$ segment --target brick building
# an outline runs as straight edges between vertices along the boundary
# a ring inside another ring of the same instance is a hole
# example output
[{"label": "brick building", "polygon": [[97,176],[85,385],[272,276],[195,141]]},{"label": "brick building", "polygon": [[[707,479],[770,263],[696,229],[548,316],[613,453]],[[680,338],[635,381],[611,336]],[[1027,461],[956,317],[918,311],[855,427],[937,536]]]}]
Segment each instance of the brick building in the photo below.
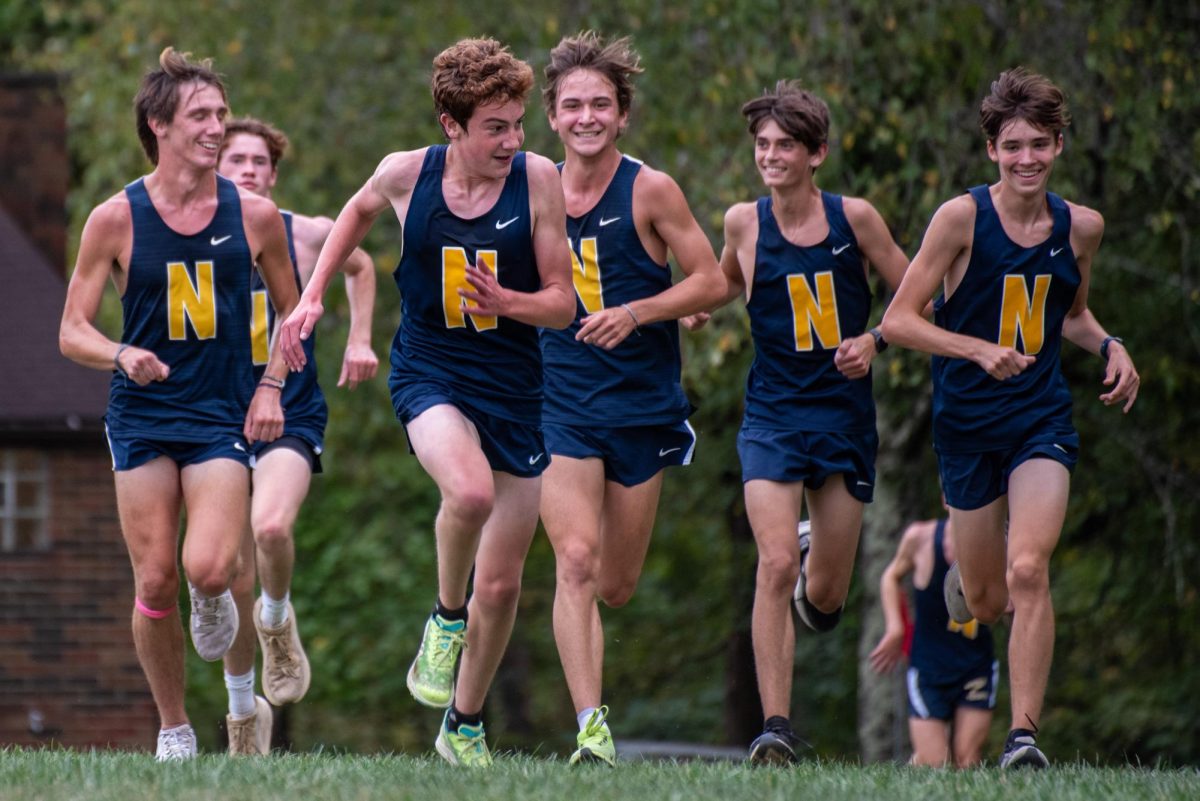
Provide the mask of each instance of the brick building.
[{"label": "brick building", "polygon": [[57,333],[65,291],[65,203],[68,178],[65,110],[53,76],[0,75],[0,354],[0,568],[0,744],[60,743],[72,747],[99,746],[146,748],[153,744],[158,720],[146,682],[135,655],[130,628],[133,597],[132,575],[118,523],[110,459],[104,442],[102,419],[107,399],[108,374],[74,365],[58,353]]}]

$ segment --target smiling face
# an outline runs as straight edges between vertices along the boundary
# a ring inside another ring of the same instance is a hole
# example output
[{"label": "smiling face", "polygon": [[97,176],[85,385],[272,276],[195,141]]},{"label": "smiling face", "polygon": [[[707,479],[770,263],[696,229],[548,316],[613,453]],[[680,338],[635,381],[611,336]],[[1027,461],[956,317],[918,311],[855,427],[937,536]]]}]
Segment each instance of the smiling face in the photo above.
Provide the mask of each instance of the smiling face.
[{"label": "smiling face", "polygon": [[514,157],[524,142],[523,118],[526,111],[523,100],[510,100],[505,102],[485,104],[477,106],[468,121],[465,129],[444,112],[441,116],[441,122],[454,148],[463,160],[463,164],[469,172],[483,177],[501,179],[507,177]]},{"label": "smiling face", "polygon": [[1022,195],[1033,195],[1044,193],[1056,158],[1062,152],[1063,142],[1061,133],[1057,135],[1037,127],[1023,118],[1014,118],[1003,125],[995,139],[987,142],[989,157],[999,165],[1001,183]]},{"label": "smiling face", "polygon": [[765,186],[774,189],[783,189],[798,186],[811,181],[813,172],[824,160],[827,154],[827,147],[823,144],[814,152],[782,129],[774,119],[768,118],[762,122],[754,136],[755,162]]},{"label": "smiling face", "polygon": [[262,137],[248,133],[237,133],[231,135],[226,142],[220,156],[217,169],[221,175],[232,180],[239,186],[261,196],[270,197],[277,175],[276,168],[272,165],[268,145]]},{"label": "smiling face", "polygon": [[179,85],[179,99],[173,118],[168,122],[151,118],[148,122],[158,141],[159,160],[170,159],[200,169],[215,169],[224,133],[224,125],[228,110],[223,94],[219,88],[207,83],[193,81]]},{"label": "smiling face", "polygon": [[568,152],[585,157],[593,157],[614,146],[627,124],[629,114],[620,112],[615,85],[599,72],[588,69],[577,69],[560,80],[554,110],[549,117],[550,126],[559,136]]}]

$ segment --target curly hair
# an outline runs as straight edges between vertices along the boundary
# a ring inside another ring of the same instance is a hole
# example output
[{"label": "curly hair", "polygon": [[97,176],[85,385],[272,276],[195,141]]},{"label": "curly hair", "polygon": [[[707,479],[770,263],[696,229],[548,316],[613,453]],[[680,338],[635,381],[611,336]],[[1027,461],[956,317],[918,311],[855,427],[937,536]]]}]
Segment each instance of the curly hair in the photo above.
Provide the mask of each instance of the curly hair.
[{"label": "curly hair", "polygon": [[436,112],[448,115],[466,130],[468,121],[478,106],[517,100],[524,102],[534,82],[533,72],[529,64],[513,56],[505,46],[490,38],[462,40],[439,53],[433,61],[431,88]]},{"label": "curly hair", "polygon": [[226,91],[220,75],[212,69],[212,59],[204,59],[194,62],[189,60],[190,53],[179,53],[169,46],[162,51],[159,60],[159,68],[147,72],[134,99],[134,106],[138,136],[144,150],[152,164],[158,165],[158,148],[157,139],[149,123],[151,119],[169,123],[174,117],[179,101],[179,87],[190,82],[198,82],[210,85],[219,90],[223,100],[227,101]]},{"label": "curly hair", "polygon": [[773,91],[766,91],[759,97],[745,103],[740,111],[748,119],[748,129],[751,135],[757,135],[762,125],[769,119],[773,119],[783,131],[806,147],[810,152],[814,152],[828,142],[830,121],[828,108],[824,101],[802,88],[799,81],[779,79]]},{"label": "curly hair", "polygon": [[588,30],[571,37],[565,37],[550,51],[550,61],[544,71],[546,83],[542,91],[542,100],[547,113],[553,114],[556,106],[559,85],[566,76],[577,69],[591,69],[604,76],[615,87],[618,109],[623,114],[628,113],[631,107],[634,93],[632,76],[643,72],[637,52],[632,49],[630,37],[623,37],[606,43],[596,32]]},{"label": "curly hair", "polygon": [[247,116],[227,120],[225,128],[225,136],[219,152],[223,154],[233,136],[239,134],[247,134],[260,137],[266,144],[272,168],[276,167],[289,146],[289,141],[284,133],[270,124],[252,117]]},{"label": "curly hair", "polygon": [[1056,137],[1069,125],[1071,120],[1063,92],[1047,78],[1019,66],[1003,72],[991,85],[990,94],[983,100],[980,110],[980,126],[988,141],[994,143],[1005,125],[1015,119],[1022,119],[1038,129],[1049,132]]}]

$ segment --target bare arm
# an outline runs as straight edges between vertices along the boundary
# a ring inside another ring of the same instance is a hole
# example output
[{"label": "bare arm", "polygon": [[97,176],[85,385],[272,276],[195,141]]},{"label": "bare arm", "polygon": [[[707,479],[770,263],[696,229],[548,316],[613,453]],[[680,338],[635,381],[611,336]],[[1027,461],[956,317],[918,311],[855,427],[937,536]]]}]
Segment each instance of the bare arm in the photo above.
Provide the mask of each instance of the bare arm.
[{"label": "bare arm", "polygon": [[391,154],[382,161],[374,174],[349,200],[338,216],[322,248],[313,271],[294,313],[287,318],[281,327],[279,340],[288,363],[295,370],[306,362],[301,342],[310,336],[323,312],[322,299],[334,275],[367,234],[379,214],[392,205],[393,198],[401,198],[411,192],[424,150]]},{"label": "bare arm", "polygon": [[707,310],[724,297],[726,285],[710,244],[691,212],[683,193],[673,179],[664,173],[643,166],[635,180],[633,199],[635,215],[639,220],[639,233],[644,219],[649,235],[661,241],[674,256],[685,278],[660,293],[628,303],[628,310],[619,306],[602,310],[585,318],[575,339],[607,349],[613,348],[631,334],[638,325],[679,318]]},{"label": "bare arm", "polygon": [[[252,255],[267,288],[268,295],[279,319],[283,319],[295,309],[298,297],[283,221],[274,203],[263,197],[247,194],[242,197],[243,221]],[[245,421],[243,433],[249,441],[272,441],[282,435],[284,420],[279,387],[273,386],[272,382],[264,381],[256,387]],[[287,374],[287,368],[276,336],[263,376],[284,380]]]},{"label": "bare arm", "polygon": [[[899,287],[908,266],[908,259],[895,242],[882,217],[868,201],[857,198],[845,198],[844,207],[847,218],[858,242],[859,249],[869,263],[876,269],[893,292]],[[834,362],[838,370],[849,379],[858,379],[867,375],[872,361],[878,355],[874,336],[868,331],[843,341],[835,353]]]},{"label": "bare arm", "polygon": [[374,378],[378,368],[378,359],[371,347],[371,333],[376,284],[376,276],[373,262],[367,253],[360,248],[356,248],[343,264],[342,271],[346,278],[346,290],[350,311],[349,328],[342,366],[337,387],[347,386],[352,390],[360,383]]},{"label": "bare arm", "polygon": [[[754,244],[757,238],[757,215],[755,202],[735,204],[727,210],[724,219],[724,243],[718,265],[725,283],[724,292],[713,308],[724,306],[740,295],[748,294],[748,284],[753,281],[754,261]],[[702,327],[710,317],[709,312],[701,312],[684,318],[680,321],[690,330],[696,330]]]},{"label": "bare arm", "polygon": [[[338,385],[354,389],[358,383],[369,380],[375,376],[378,368],[378,359],[371,348],[371,330],[376,283],[375,267],[368,254],[361,248],[356,248],[340,267],[345,279],[350,314],[349,329]],[[323,216],[313,217],[294,214],[293,221],[299,272],[302,286],[307,287],[316,266],[317,260],[334,224],[332,219]]]},{"label": "bare arm", "polygon": [[94,324],[106,284],[123,262],[127,265],[132,245],[132,225],[128,204],[118,195],[93,210],[83,230],[75,268],[68,286],[59,335],[60,350],[64,356],[84,366],[104,370],[121,369],[138,385],[143,386],[153,381],[163,381],[169,376],[169,367],[150,351],[120,344],[108,338]]},{"label": "bare arm", "polygon": [[915,553],[924,541],[921,528],[923,524],[914,523],[906,529],[895,555],[882,574],[880,581],[880,600],[885,619],[885,632],[869,657],[872,668],[880,674],[893,669],[902,660],[905,631],[902,611],[903,595],[903,579],[912,572],[915,566]]},{"label": "bare arm", "polygon": [[985,340],[944,330],[923,317],[922,312],[957,261],[969,255],[974,222],[974,204],[970,196],[959,196],[942,205],[933,217],[919,252],[910,265],[881,323],[882,333],[889,342],[925,352],[973,361],[998,381],[1017,375],[1034,362],[1036,358]]},{"label": "bare arm", "polygon": [[[1064,337],[1090,353],[1099,354],[1101,345],[1108,335],[1087,306],[1091,268],[1102,237],[1104,224],[1101,215],[1091,209],[1071,204],[1072,219],[1071,244],[1081,276],[1081,282],[1073,304],[1064,321],[1062,331]],[[1100,395],[1100,400],[1106,405],[1123,404],[1123,412],[1128,413],[1136,399],[1140,385],[1140,378],[1130,355],[1122,343],[1112,341],[1108,346],[1104,385],[1113,387],[1109,391]]]},{"label": "bare arm", "polygon": [[482,261],[466,268],[466,277],[474,290],[459,289],[459,295],[475,304],[470,313],[491,316],[502,316],[535,326],[560,329],[567,327],[575,317],[575,297],[571,276],[570,251],[566,236],[565,204],[559,174],[553,163],[543,157],[529,152],[526,157],[532,221],[532,239],[541,285],[536,292],[519,292],[500,286],[495,276]]}]

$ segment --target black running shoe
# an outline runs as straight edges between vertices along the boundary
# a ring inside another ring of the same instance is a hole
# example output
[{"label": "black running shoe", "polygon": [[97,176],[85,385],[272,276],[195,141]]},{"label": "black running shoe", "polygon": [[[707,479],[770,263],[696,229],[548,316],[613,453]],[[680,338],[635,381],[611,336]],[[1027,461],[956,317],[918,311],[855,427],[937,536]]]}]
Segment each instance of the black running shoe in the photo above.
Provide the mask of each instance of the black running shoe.
[{"label": "black running shoe", "polygon": [[751,765],[762,766],[784,766],[796,764],[799,760],[797,753],[799,749],[809,747],[806,743],[790,731],[775,729],[767,729],[750,744],[748,759]]},{"label": "black running shoe", "polygon": [[1041,769],[1049,767],[1049,761],[1042,751],[1037,747],[1034,736],[1025,732],[1012,731],[1009,735],[999,762],[1000,768],[1020,768]]}]

